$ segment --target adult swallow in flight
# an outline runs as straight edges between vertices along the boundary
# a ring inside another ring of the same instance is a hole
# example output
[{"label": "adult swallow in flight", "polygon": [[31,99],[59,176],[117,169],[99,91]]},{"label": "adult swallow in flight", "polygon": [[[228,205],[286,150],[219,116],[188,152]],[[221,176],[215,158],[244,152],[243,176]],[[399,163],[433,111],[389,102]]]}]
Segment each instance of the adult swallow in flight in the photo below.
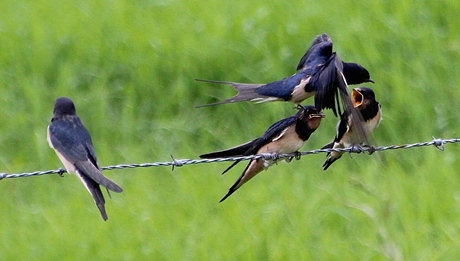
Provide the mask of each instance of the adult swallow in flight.
[{"label": "adult swallow in flight", "polygon": [[48,128],[48,141],[50,145],[55,151],[57,155],[62,162],[69,173],[76,173],[94,199],[95,202],[104,220],[108,219],[105,208],[105,200],[99,185],[106,187],[107,189],[118,193],[122,192],[122,188],[103,175],[99,168],[96,155],[89,132],[82,123],[80,119],[76,114],[76,110],[73,102],[70,98],[62,97],[55,100],[54,115]]},{"label": "adult swallow in flight", "polygon": [[[241,145],[226,150],[200,155],[200,158],[217,158],[222,157],[245,156],[265,153],[284,154],[297,152],[303,145],[310,136],[319,126],[324,114],[320,112],[313,106],[299,106],[299,111],[294,115],[279,121],[270,126],[263,136]],[[235,184],[230,188],[228,192],[219,202],[222,202],[244,184],[256,175],[277,161],[273,160],[255,159],[257,160],[251,160]],[[225,173],[241,161],[235,161],[232,165],[227,168],[222,174]]]},{"label": "adult swallow in flight", "polygon": [[[360,118],[362,130],[364,131],[364,135],[356,135],[356,129],[351,118],[355,115],[343,113],[341,119],[337,126],[337,131],[335,139],[330,143],[323,147],[323,149],[328,148],[345,148],[357,145],[361,145],[366,142],[374,130],[379,124],[382,118],[381,106],[379,102],[375,100],[375,95],[372,89],[364,87],[354,88],[352,92],[352,102],[354,106],[359,112],[361,116]],[[323,169],[326,170],[330,165],[341,157],[344,152],[334,152],[334,151],[327,154],[327,159],[323,165]]]},{"label": "adult swallow in flight", "polygon": [[324,33],[315,37],[315,38],[308,49],[299,62],[299,63],[296,69],[299,70],[300,70],[308,65],[307,61],[310,56],[310,55],[320,43],[327,42],[331,42],[332,40],[328,35]]},{"label": "adult swallow in flight", "polygon": [[[235,96],[220,102],[198,106],[196,107],[201,107],[229,103],[245,101],[263,102],[276,101],[289,101],[299,105],[304,100],[315,95],[315,107],[319,110],[326,108],[332,109],[335,115],[341,115],[340,104],[340,98],[346,103],[350,100],[348,88],[348,84],[359,84],[365,82],[373,82],[367,70],[363,67],[355,63],[345,63],[341,61],[338,55],[332,51],[333,47],[331,38],[327,34],[323,34],[316,37],[312,44],[300,61],[298,67],[298,72],[291,76],[278,81],[266,84],[252,84],[206,80],[196,80],[220,84],[228,84],[235,88],[238,92]],[[344,104],[347,109],[349,104]],[[339,98],[339,89],[341,97]]]}]

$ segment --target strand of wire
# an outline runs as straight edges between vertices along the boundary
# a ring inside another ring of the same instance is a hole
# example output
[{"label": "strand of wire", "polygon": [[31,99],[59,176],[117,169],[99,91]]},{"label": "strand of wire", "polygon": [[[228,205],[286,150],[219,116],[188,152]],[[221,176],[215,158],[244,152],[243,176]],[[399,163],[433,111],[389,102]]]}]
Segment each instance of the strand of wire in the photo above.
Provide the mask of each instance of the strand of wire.
[{"label": "strand of wire", "polygon": [[[354,146],[346,148],[337,148],[319,149],[303,152],[284,154],[261,154],[245,156],[219,158],[207,159],[176,159],[171,156],[172,161],[168,162],[143,163],[137,164],[122,164],[104,167],[100,170],[112,170],[132,168],[164,167],[172,167],[172,169],[186,165],[234,161],[243,161],[256,159],[273,160],[278,160],[288,158],[296,158],[300,159],[301,156],[323,153],[338,152],[359,153],[368,152],[371,154],[378,151],[418,148],[428,146],[434,146],[443,152],[445,144],[460,142],[460,139],[456,138],[443,140],[432,137],[434,138],[430,141],[409,144],[374,147],[368,147]],[[38,176],[52,174],[58,174],[61,176],[68,171],[62,168],[55,170],[39,171],[14,174],[0,173],[0,180],[7,179],[27,177]]]}]

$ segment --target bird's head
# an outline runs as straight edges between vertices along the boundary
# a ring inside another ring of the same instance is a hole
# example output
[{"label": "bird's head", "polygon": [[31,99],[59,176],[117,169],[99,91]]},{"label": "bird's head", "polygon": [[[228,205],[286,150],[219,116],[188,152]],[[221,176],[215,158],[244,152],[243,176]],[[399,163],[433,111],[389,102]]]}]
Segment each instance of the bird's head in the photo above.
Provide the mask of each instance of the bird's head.
[{"label": "bird's head", "polygon": [[53,110],[55,116],[74,115],[76,114],[76,110],[73,102],[70,98],[66,97],[61,97],[57,99],[56,99],[54,108],[54,112]]},{"label": "bird's head", "polygon": [[357,87],[359,88],[354,88],[352,92],[352,102],[354,107],[360,109],[367,107],[371,102],[375,100],[375,95],[372,89],[365,87]]},{"label": "bird's head", "polygon": [[319,126],[321,122],[321,121],[323,117],[324,119],[325,115],[321,110],[319,113],[315,106],[308,105],[306,106],[300,106],[299,104],[299,108],[300,118],[306,122],[308,126],[311,130],[316,130]]},{"label": "bird's head", "polygon": [[368,70],[362,66],[356,63],[345,63],[344,61],[343,66],[343,74],[347,81],[347,84],[359,84],[367,82],[375,83],[374,82],[371,78]]}]

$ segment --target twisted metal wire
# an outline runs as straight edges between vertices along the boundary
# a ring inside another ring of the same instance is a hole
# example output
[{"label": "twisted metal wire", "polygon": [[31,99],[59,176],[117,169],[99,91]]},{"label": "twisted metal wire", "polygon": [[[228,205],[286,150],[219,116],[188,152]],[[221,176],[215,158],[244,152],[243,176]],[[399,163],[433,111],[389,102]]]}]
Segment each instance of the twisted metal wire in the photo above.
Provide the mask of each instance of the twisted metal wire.
[{"label": "twisted metal wire", "polygon": [[[448,139],[444,140],[433,137],[433,141],[422,142],[410,144],[384,146],[376,147],[368,147],[354,146],[346,148],[328,149],[318,149],[304,152],[284,154],[270,154],[270,153],[245,156],[207,159],[176,159],[171,155],[172,161],[168,162],[143,163],[137,164],[122,164],[104,167],[100,170],[112,170],[130,168],[140,168],[169,166],[174,170],[175,167],[180,167],[185,165],[220,162],[235,161],[243,161],[262,158],[265,160],[279,160],[285,158],[299,158],[306,155],[333,152],[339,152],[358,153],[369,152],[369,154],[380,151],[417,148],[427,146],[434,146],[443,152],[445,144],[460,142],[460,138]],[[38,176],[52,174],[58,174],[61,176],[68,171],[62,168],[61,169],[53,170],[29,172],[14,174],[0,173],[0,180],[7,179],[27,177]]]}]

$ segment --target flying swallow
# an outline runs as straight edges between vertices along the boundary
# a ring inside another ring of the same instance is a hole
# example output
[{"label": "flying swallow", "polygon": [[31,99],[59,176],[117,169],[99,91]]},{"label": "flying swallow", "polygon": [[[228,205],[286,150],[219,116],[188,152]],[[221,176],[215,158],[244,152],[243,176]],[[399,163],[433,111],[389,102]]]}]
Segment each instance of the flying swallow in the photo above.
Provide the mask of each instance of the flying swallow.
[{"label": "flying swallow", "polygon": [[[319,127],[321,120],[324,116],[323,112],[318,112],[314,106],[299,106],[299,111],[294,115],[279,121],[269,127],[262,137],[258,138],[246,143],[226,150],[200,155],[200,158],[213,158],[226,157],[254,155],[264,153],[271,153],[280,154],[297,152],[314,131]],[[222,202],[244,184],[256,175],[276,162],[276,160],[271,160],[258,159],[251,160],[235,184],[230,188],[228,192],[219,202]],[[232,165],[227,168],[222,174],[225,173],[241,161],[235,161]]]},{"label": "flying swallow", "polygon": [[311,61],[311,59],[309,60],[310,55],[320,43],[327,42],[331,42],[332,40],[329,35],[328,35],[324,33],[315,37],[315,38],[308,49],[299,62],[299,63],[296,69],[299,70],[300,70],[303,68],[308,66],[307,60]]},{"label": "flying swallow", "polygon": [[99,168],[96,155],[89,132],[82,123],[80,119],[76,114],[76,110],[73,102],[70,98],[62,97],[55,100],[54,115],[48,128],[48,140],[50,147],[54,149],[57,155],[69,173],[76,173],[94,199],[95,202],[104,220],[108,219],[105,208],[105,200],[99,185],[106,187],[107,189],[118,193],[122,192],[122,188],[103,175]]},{"label": "flying swallow", "polygon": [[[333,52],[333,46],[331,38],[327,34],[323,34],[316,37],[312,44],[300,61],[298,67],[298,72],[292,76],[267,84],[252,84],[222,81],[204,80],[196,79],[199,81],[230,85],[238,91],[237,95],[220,102],[198,106],[196,107],[201,107],[229,103],[245,101],[251,101],[259,103],[273,101],[288,101],[298,104],[311,96],[315,96],[315,107],[319,110],[326,108],[332,109],[335,115],[341,115],[339,100],[339,90],[343,102],[350,101],[349,97],[348,84],[359,84],[365,82],[373,82],[368,71],[363,67],[355,63],[345,63],[341,61],[337,53]],[[350,104],[345,104],[346,109]]]},{"label": "flying swallow", "polygon": [[[354,88],[352,92],[352,102],[354,106],[360,114],[361,127],[364,132],[364,135],[356,135],[356,129],[351,118],[355,115],[345,113],[343,114],[337,126],[337,131],[335,139],[330,143],[323,147],[323,149],[328,148],[345,148],[357,145],[361,145],[366,142],[374,130],[379,124],[382,118],[381,106],[379,102],[375,100],[375,95],[372,89],[364,87]],[[344,152],[334,152],[334,151],[327,154],[327,159],[323,165],[323,169],[326,170],[330,165],[341,157]]]}]

